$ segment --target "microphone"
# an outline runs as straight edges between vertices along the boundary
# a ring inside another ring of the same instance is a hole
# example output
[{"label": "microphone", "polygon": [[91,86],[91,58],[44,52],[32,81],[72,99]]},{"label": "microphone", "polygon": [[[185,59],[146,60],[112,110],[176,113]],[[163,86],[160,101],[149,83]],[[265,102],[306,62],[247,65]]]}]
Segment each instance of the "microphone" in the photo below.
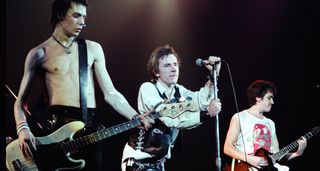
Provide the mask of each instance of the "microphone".
[{"label": "microphone", "polygon": [[[197,66],[201,67],[205,65],[215,65],[213,64],[209,64],[208,61],[209,60],[205,60],[198,58],[195,63],[196,63]],[[216,62],[217,63],[219,63],[223,61],[222,58],[221,60]]]}]

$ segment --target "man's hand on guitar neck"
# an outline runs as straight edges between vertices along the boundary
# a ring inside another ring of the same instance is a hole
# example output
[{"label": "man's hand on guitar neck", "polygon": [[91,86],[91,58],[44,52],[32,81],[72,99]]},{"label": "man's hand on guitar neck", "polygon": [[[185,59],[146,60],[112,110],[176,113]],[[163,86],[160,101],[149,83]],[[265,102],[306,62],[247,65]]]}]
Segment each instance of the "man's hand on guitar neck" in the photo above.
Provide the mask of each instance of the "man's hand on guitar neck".
[{"label": "man's hand on guitar neck", "polygon": [[137,114],[131,119],[139,119],[142,124],[143,125],[138,126],[137,128],[147,131],[152,125],[153,123],[154,125],[154,120],[150,117],[148,116],[152,113],[156,111],[152,110],[147,112],[146,112],[143,114]]},{"label": "man's hand on guitar neck", "polygon": [[35,138],[31,131],[28,129],[22,129],[22,130],[18,132],[18,138],[20,149],[22,150],[23,156],[27,159],[32,157],[32,152],[36,150]]},{"label": "man's hand on guitar neck", "polygon": [[303,155],[305,148],[306,150],[307,144],[307,140],[302,136],[301,138],[297,140],[298,144],[299,144],[298,148],[296,152],[287,154],[287,160],[290,160],[296,157]]},{"label": "man's hand on guitar neck", "polygon": [[307,140],[303,137],[302,137],[298,140],[297,141],[299,145],[299,146],[296,152],[295,153],[299,156],[301,156],[304,152],[305,148],[306,150],[307,144]]}]

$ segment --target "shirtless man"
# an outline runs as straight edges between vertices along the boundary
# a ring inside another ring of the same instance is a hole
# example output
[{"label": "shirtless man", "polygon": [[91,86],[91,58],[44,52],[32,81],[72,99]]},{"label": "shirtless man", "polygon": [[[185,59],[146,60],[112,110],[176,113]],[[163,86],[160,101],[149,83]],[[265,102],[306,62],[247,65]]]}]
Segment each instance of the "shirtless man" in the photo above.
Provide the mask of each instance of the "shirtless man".
[{"label": "shirtless man", "polygon": [[[14,115],[17,128],[18,140],[23,154],[26,158],[32,156],[32,148],[36,149],[34,136],[30,130],[26,120],[25,114],[23,109],[31,90],[33,79],[40,73],[44,75],[44,81],[46,86],[50,108],[49,111],[54,112],[59,116],[61,111],[68,111],[60,117],[75,120],[81,120],[82,116],[80,107],[79,78],[78,43],[76,40],[82,30],[85,26],[85,20],[87,16],[87,4],[86,0],[55,0],[52,5],[52,12],[51,21],[54,27],[52,35],[45,41],[36,47],[30,50],[25,60],[24,73],[20,86],[17,100],[14,105]],[[96,106],[94,83],[94,74],[103,93],[104,100],[108,103],[118,112],[126,118],[131,119],[137,113],[135,109],[131,107],[129,103],[121,93],[116,90],[109,75],[105,65],[105,58],[103,50],[99,43],[89,40],[85,40],[87,47],[88,66],[87,89],[86,96],[87,100],[88,114],[92,114]],[[153,121],[141,117],[144,128],[147,129]]]}]

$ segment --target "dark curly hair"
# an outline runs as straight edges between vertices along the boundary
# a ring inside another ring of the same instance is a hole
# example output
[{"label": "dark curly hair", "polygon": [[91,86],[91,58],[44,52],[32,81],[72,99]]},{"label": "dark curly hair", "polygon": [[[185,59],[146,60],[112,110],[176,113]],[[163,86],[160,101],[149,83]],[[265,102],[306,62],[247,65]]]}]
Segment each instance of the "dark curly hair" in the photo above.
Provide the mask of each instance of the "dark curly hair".
[{"label": "dark curly hair", "polygon": [[263,98],[266,93],[268,92],[272,92],[275,96],[277,92],[277,89],[273,83],[269,81],[265,80],[256,80],[248,87],[247,92],[247,99],[250,107],[256,103],[256,97],[258,97]]}]

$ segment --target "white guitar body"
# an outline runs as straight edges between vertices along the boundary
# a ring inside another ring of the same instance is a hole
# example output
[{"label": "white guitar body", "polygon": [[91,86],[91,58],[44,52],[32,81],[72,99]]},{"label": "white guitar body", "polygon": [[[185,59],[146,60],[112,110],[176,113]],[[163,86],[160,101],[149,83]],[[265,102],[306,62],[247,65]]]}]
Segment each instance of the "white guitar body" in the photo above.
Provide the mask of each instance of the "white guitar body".
[{"label": "white guitar body", "polygon": [[[39,163],[36,164],[35,160],[32,158],[25,159],[23,155],[21,149],[20,149],[18,140],[14,140],[6,146],[6,165],[9,171],[24,170],[37,171],[39,170],[37,166]],[[73,135],[84,128],[84,123],[79,121],[75,121],[67,124],[63,126],[51,134],[47,136],[41,137],[36,137],[36,145],[47,145],[56,143],[64,141],[68,139],[72,139]],[[69,152],[64,156],[70,163],[67,167],[55,168],[52,170],[66,170],[79,169],[83,168],[85,164],[85,160],[75,160],[69,157]],[[59,156],[48,156],[48,158],[42,160],[47,162],[41,164],[49,165],[48,161],[57,160],[62,160],[55,158]],[[41,153],[45,153],[45,151],[38,151]]]}]

